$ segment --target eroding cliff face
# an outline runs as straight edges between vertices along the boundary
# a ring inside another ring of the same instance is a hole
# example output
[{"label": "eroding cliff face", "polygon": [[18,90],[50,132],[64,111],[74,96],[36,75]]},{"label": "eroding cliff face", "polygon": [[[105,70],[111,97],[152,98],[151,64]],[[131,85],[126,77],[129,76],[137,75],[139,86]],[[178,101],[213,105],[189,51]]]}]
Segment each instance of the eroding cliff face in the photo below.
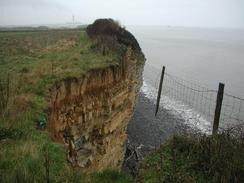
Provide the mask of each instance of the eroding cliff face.
[{"label": "eroding cliff face", "polygon": [[142,75],[143,65],[133,53],[132,49],[128,48],[121,64],[113,65],[105,69],[92,70],[80,78],[68,78],[56,83],[51,92],[49,123],[49,127],[52,137],[55,141],[64,143],[67,149],[67,155],[68,159],[74,166],[78,166],[88,171],[100,170],[104,168],[120,168],[124,154],[124,146],[126,138],[126,131],[127,125],[132,115],[137,95],[142,82]]}]

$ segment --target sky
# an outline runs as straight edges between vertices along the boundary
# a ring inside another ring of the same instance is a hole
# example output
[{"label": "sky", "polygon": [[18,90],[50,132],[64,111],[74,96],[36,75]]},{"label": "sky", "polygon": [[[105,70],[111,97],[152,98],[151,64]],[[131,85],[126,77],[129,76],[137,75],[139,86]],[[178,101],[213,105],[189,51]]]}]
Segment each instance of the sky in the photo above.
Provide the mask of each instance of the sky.
[{"label": "sky", "polygon": [[123,25],[152,25],[173,26],[196,27],[215,27],[238,28],[244,28],[244,0],[0,0],[0,26],[9,25],[31,25],[60,24],[72,22],[72,15],[74,18],[75,22],[86,24],[92,23],[96,18],[112,18],[118,21]]}]

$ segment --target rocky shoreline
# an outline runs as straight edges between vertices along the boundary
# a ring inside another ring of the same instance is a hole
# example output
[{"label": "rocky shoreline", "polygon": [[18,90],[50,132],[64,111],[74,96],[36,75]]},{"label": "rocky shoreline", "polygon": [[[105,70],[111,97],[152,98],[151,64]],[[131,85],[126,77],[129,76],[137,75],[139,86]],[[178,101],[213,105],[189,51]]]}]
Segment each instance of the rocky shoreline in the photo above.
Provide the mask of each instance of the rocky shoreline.
[{"label": "rocky shoreline", "polygon": [[136,177],[140,161],[149,153],[159,148],[161,144],[174,134],[181,131],[186,128],[184,123],[184,119],[181,119],[175,116],[168,111],[162,108],[159,112],[155,118],[155,105],[152,100],[146,97],[144,93],[140,92],[135,109],[133,116],[131,119],[127,128],[127,132],[128,136],[126,144],[126,151],[123,164],[122,171],[128,175],[133,176],[131,177]]}]

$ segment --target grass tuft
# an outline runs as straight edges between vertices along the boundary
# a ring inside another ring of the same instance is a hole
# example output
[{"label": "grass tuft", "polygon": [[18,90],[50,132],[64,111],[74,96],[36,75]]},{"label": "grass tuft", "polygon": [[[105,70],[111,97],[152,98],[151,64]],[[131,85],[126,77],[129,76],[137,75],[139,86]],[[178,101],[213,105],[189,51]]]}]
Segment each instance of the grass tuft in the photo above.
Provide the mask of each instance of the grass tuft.
[{"label": "grass tuft", "polygon": [[107,169],[101,172],[95,173],[92,175],[91,182],[94,183],[132,183],[132,180],[128,178],[128,177],[121,173],[117,171],[111,169]]}]

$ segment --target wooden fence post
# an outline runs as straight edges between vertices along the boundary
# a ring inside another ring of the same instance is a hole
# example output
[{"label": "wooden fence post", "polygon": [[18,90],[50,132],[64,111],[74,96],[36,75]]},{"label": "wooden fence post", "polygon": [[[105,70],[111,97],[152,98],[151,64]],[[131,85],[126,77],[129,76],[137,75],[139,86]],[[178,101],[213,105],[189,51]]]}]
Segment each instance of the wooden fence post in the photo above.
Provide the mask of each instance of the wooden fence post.
[{"label": "wooden fence post", "polygon": [[224,86],[226,86],[222,83],[219,83],[219,85],[217,97],[215,112],[214,116],[213,127],[212,132],[213,136],[215,134],[217,134],[218,130],[220,117],[222,104],[224,92]]},{"label": "wooden fence post", "polygon": [[161,79],[160,80],[158,93],[156,107],[155,116],[156,116],[158,111],[160,102],[162,89],[164,76],[165,72],[165,66],[163,66],[161,74]]},{"label": "wooden fence post", "polygon": [[6,108],[9,102],[10,94],[10,75],[8,72],[7,79],[7,87],[6,85],[7,89],[7,93],[6,96],[7,94],[6,99]]}]

